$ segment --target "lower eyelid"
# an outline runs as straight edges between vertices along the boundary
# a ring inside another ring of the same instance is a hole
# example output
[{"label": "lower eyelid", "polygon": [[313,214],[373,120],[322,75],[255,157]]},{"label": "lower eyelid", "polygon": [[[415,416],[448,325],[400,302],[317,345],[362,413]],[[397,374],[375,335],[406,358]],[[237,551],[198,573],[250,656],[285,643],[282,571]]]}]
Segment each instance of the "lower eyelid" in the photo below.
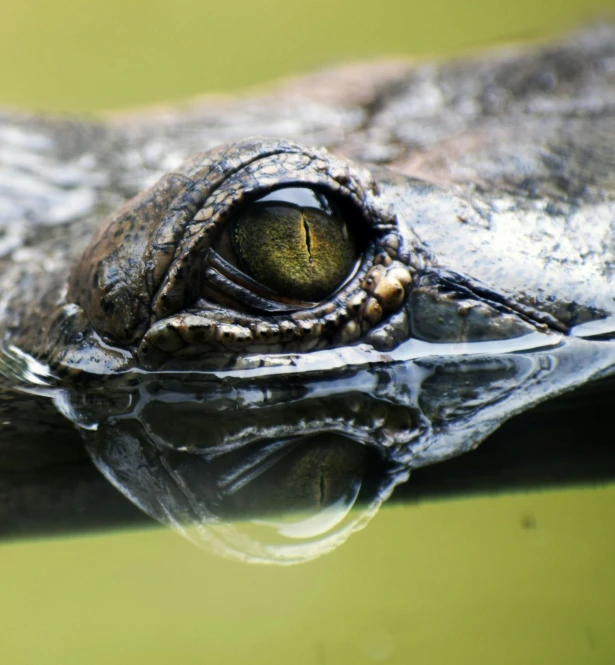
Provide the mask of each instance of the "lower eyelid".
[{"label": "lower eyelid", "polygon": [[[296,302],[279,296],[242,273],[222,259],[216,252],[211,251],[208,264],[205,270],[205,281],[209,294],[215,297],[216,293],[220,293],[254,310],[270,313],[289,313],[299,310],[312,308],[317,303],[307,302]],[[245,286],[239,282],[244,282]]]}]

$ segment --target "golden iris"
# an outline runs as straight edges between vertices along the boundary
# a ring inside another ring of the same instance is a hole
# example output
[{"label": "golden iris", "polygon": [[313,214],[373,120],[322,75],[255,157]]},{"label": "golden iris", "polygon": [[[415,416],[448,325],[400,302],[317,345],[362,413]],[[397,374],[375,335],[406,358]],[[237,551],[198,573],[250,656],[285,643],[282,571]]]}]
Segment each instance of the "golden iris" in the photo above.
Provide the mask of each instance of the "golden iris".
[{"label": "golden iris", "polygon": [[356,243],[341,213],[322,193],[306,188],[290,188],[275,191],[246,207],[234,221],[232,235],[235,250],[251,275],[265,286],[286,297],[310,301],[318,301],[327,297],[343,283],[357,261]]}]

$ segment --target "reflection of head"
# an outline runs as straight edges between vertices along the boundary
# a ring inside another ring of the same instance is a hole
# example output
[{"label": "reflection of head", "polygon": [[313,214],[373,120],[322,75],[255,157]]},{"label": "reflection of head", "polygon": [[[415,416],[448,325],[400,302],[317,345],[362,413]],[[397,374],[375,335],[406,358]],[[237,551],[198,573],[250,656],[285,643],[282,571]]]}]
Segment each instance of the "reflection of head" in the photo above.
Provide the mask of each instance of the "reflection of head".
[{"label": "reflection of head", "polygon": [[237,451],[211,459],[205,454],[174,450],[160,450],[127,432],[122,432],[119,437],[107,438],[104,446],[90,446],[90,452],[95,462],[112,483],[151,516],[173,527],[198,545],[209,547],[223,556],[250,562],[290,564],[311,560],[339,546],[356,530],[365,526],[397,484],[406,480],[409,473],[403,467],[387,462],[377,450],[336,434],[327,434],[254,444],[243,451]]},{"label": "reflection of head", "polygon": [[[84,428],[89,450],[96,465],[119,490],[152,517],[179,530],[193,540],[240,560],[293,563],[314,558],[340,544],[356,529],[365,524],[396,485],[407,478],[409,469],[435,463],[472,449],[510,416],[560,390],[563,381],[577,381],[582,372],[591,373],[601,360],[590,346],[584,356],[573,340],[574,354],[563,347],[497,356],[454,355],[454,361],[438,357],[403,363],[374,364],[366,368],[335,367],[334,376],[307,363],[301,373],[295,366],[286,374],[229,376],[162,373],[123,377],[114,391],[107,382],[104,391],[61,391],[54,400],[63,413]],[[332,351],[323,351],[332,362],[336,357]]]},{"label": "reflection of head", "polygon": [[408,478],[407,467],[398,459],[400,439],[409,436],[414,424],[410,409],[355,391],[324,397],[311,395],[309,391],[289,388],[274,398],[272,389],[261,402],[253,397],[242,409],[236,388],[232,401],[217,394],[206,398],[174,393],[168,403],[157,389],[149,392],[130,413],[109,419],[87,434],[89,452],[96,464],[115,486],[152,517],[177,529],[195,543],[232,558],[250,562],[291,564],[316,558],[340,545],[349,535],[366,524],[397,484]]},{"label": "reflection of head", "polygon": [[196,544],[209,546],[219,554],[242,561],[259,563],[292,564],[308,561],[331,551],[340,545],[355,531],[365,526],[398,483],[407,479],[408,472],[398,469],[393,474],[375,450],[347,438],[336,435],[320,435],[291,443],[276,460],[262,459],[253,468],[243,469],[238,476],[229,478],[218,505],[218,516],[222,518],[183,527],[182,532]]}]

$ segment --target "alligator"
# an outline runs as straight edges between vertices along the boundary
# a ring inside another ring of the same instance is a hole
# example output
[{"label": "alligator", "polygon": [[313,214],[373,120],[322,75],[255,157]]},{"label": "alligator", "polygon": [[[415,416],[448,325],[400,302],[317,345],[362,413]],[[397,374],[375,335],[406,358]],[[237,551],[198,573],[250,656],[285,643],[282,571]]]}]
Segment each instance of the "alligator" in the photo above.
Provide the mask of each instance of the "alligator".
[{"label": "alligator", "polygon": [[[608,400],[615,359],[615,28],[597,24],[549,45],[513,47],[450,62],[414,63],[395,61],[344,67],[286,82],[271,91],[238,98],[204,98],[189,105],[87,121],[4,112],[0,117],[0,353],[2,436],[7,514],[15,515],[16,475],[83,458],[81,435],[90,458],[107,479],[149,515],[243,560],[292,563],[327,552],[365,522],[410,472],[474,449],[507,421],[550,399],[570,405],[581,394]],[[274,550],[229,531],[228,520],[248,514],[274,514],[284,506],[321,511],[317,527],[310,517],[293,526],[271,519],[279,533],[309,540]],[[350,509],[361,495],[366,508],[356,516]]]}]

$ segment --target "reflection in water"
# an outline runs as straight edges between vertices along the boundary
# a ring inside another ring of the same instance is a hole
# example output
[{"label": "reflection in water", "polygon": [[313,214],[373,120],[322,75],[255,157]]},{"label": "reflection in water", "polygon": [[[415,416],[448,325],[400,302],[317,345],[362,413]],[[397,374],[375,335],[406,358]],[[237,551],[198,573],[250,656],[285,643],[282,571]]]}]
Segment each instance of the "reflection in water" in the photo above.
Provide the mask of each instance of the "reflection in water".
[{"label": "reflection in water", "polygon": [[[94,463],[121,492],[152,517],[179,530],[190,539],[226,555],[249,561],[292,563],[312,559],[338,546],[355,530],[365,525],[398,483],[407,480],[411,469],[443,460],[473,448],[508,417],[613,365],[610,346],[576,339],[557,346],[550,337],[546,348],[501,355],[448,355],[357,365],[335,370],[335,378],[326,370],[297,369],[271,377],[254,375],[230,376],[201,373],[136,373],[98,384],[49,389],[57,408],[81,428]],[[17,353],[5,357],[26,365],[19,373],[34,387],[31,375],[38,370]]]},{"label": "reflection in water", "polygon": [[364,361],[328,370],[326,361],[264,376],[257,371],[239,374],[196,372],[129,373],[102,382],[90,380],[64,387],[16,349],[5,350],[1,359],[2,373],[21,383],[21,389],[50,396],[57,409],[80,428],[92,460],[109,481],[148,515],[176,529],[196,543],[233,558],[251,562],[291,564],[316,558],[342,544],[355,530],[364,527],[397,485],[406,481],[413,469],[439,462],[474,448],[505,420],[539,402],[607,373],[614,363],[612,344],[548,335],[543,346],[503,354],[467,353],[481,346],[465,345],[466,356],[451,349],[449,355],[418,354],[413,358],[381,358],[378,363],[367,353]]},{"label": "reflection in water", "polygon": [[[206,384],[198,376],[192,385],[188,377],[160,379],[148,376],[132,389],[123,388],[110,394],[74,393],[63,396],[63,407],[87,425],[85,433],[88,450],[95,464],[115,486],[152,517],[179,530],[192,541],[234,558],[256,562],[295,563],[315,558],[339,546],[352,532],[366,524],[397,484],[408,478],[408,468],[403,459],[406,446],[419,429],[412,413],[417,409],[361,390],[377,388],[378,377],[369,373],[360,378],[349,373],[346,382],[350,390],[327,396],[322,395],[323,381],[301,384],[293,380],[244,385]],[[107,412],[115,407],[113,415],[100,421],[100,414]],[[120,402],[128,406],[122,413],[117,407]],[[113,405],[101,403],[100,398],[112,400]]]}]

